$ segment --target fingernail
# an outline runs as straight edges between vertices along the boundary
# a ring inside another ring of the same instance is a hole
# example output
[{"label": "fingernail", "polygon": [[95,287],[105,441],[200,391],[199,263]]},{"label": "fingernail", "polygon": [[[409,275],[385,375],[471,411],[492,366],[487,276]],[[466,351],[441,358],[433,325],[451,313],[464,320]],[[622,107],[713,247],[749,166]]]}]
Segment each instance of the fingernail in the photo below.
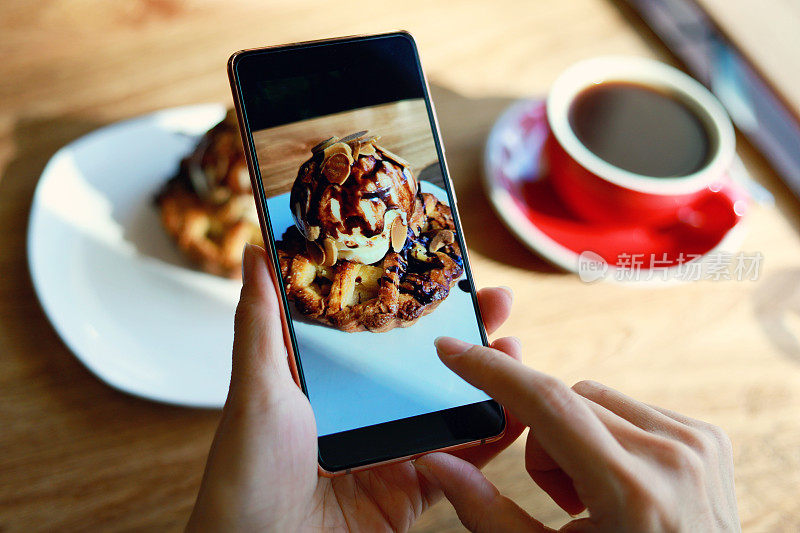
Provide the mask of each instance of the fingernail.
[{"label": "fingernail", "polygon": [[509,297],[512,302],[513,302],[514,298],[514,293],[512,289],[510,287],[506,286],[500,286],[499,288],[505,291]]},{"label": "fingernail", "polygon": [[252,272],[255,256],[254,258],[253,247],[248,243],[246,243],[243,249],[242,262],[242,279],[244,284],[249,277]]},{"label": "fingernail", "polygon": [[462,353],[474,345],[451,337],[437,337],[434,342],[437,352],[440,357],[445,356],[450,356]]}]

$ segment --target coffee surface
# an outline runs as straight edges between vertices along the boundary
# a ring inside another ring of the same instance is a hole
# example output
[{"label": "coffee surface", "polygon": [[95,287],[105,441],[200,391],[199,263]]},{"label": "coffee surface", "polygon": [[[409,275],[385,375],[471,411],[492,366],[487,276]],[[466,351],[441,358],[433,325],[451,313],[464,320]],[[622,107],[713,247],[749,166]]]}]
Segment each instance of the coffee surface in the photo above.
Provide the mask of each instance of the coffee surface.
[{"label": "coffee surface", "polygon": [[676,96],[667,92],[632,83],[608,82],[586,89],[577,95],[569,110],[569,122],[578,139],[592,152],[609,163],[625,170],[641,175],[664,178],[685,176],[700,170],[708,161],[711,150],[711,142],[706,129],[697,114]]}]

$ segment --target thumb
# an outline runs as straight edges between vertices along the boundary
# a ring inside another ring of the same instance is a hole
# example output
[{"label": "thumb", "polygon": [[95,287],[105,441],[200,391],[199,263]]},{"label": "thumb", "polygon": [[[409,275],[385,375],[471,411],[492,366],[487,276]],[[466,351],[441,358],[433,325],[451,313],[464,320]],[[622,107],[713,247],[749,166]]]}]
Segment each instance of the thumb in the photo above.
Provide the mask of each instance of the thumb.
[{"label": "thumb", "polygon": [[243,253],[242,270],[243,285],[235,316],[231,387],[231,393],[241,390],[251,393],[270,389],[279,383],[287,383],[291,381],[291,374],[288,365],[279,305],[276,289],[268,267],[268,259],[263,248],[246,243]]},{"label": "thumb", "polygon": [[500,494],[496,487],[485,477],[479,469],[470,463],[446,453],[438,452],[422,456],[413,462],[415,467],[428,483],[441,490],[453,506],[463,525],[472,532],[504,531],[513,532],[520,531],[533,532],[553,531],[531,517],[512,500]]}]

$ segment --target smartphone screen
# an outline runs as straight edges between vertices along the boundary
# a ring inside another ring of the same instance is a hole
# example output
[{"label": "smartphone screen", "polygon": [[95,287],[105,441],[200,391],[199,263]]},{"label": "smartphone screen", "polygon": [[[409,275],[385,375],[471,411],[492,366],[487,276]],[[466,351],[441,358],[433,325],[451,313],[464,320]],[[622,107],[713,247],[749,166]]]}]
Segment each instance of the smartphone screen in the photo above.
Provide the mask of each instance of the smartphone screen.
[{"label": "smartphone screen", "polygon": [[478,345],[486,342],[455,206],[432,109],[414,41],[405,32],[241,52],[233,57],[229,69],[257,174],[255,192],[260,200],[275,264],[280,268],[280,283],[301,384],[315,412],[321,467],[333,472],[497,436],[505,426],[501,407],[449,370],[438,359],[433,342],[437,336],[452,336]]}]

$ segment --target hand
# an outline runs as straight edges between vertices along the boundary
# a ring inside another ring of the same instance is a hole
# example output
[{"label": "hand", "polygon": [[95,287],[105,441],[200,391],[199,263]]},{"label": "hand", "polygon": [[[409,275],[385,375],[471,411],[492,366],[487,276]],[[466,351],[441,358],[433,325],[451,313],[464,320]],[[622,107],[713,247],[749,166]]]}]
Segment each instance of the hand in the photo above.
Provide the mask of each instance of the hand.
[{"label": "hand", "polygon": [[[311,529],[406,530],[442,493],[429,484],[408,461],[331,479],[317,476],[317,438],[314,417],[308,400],[292,379],[287,361],[276,291],[268,269],[267,256],[261,248],[247,245],[243,260],[243,286],[236,314],[232,372],[229,393],[207,462],[205,474],[187,529],[209,531],[266,530],[297,531]],[[511,306],[511,292],[505,289],[483,289],[478,296],[487,331],[493,332],[507,319]],[[478,469],[522,434],[523,425],[512,419],[502,440],[492,444],[464,449],[457,456],[466,463]],[[520,343],[511,337],[494,341],[492,346],[511,360],[520,356]]]},{"label": "hand", "polygon": [[[570,388],[556,379],[536,371],[489,348],[474,346],[449,337],[437,339],[438,354],[446,365],[469,382],[496,399],[530,428],[525,454],[526,468],[535,483],[566,511],[574,515],[588,509],[589,517],[569,521],[560,531],[740,531],[733,484],[733,467],[730,441],[721,429],[668,410],[644,404],[598,383],[583,381]],[[472,531],[551,531],[499,492],[473,465],[443,453],[432,453],[416,460],[417,469],[449,498],[463,524]]]}]

